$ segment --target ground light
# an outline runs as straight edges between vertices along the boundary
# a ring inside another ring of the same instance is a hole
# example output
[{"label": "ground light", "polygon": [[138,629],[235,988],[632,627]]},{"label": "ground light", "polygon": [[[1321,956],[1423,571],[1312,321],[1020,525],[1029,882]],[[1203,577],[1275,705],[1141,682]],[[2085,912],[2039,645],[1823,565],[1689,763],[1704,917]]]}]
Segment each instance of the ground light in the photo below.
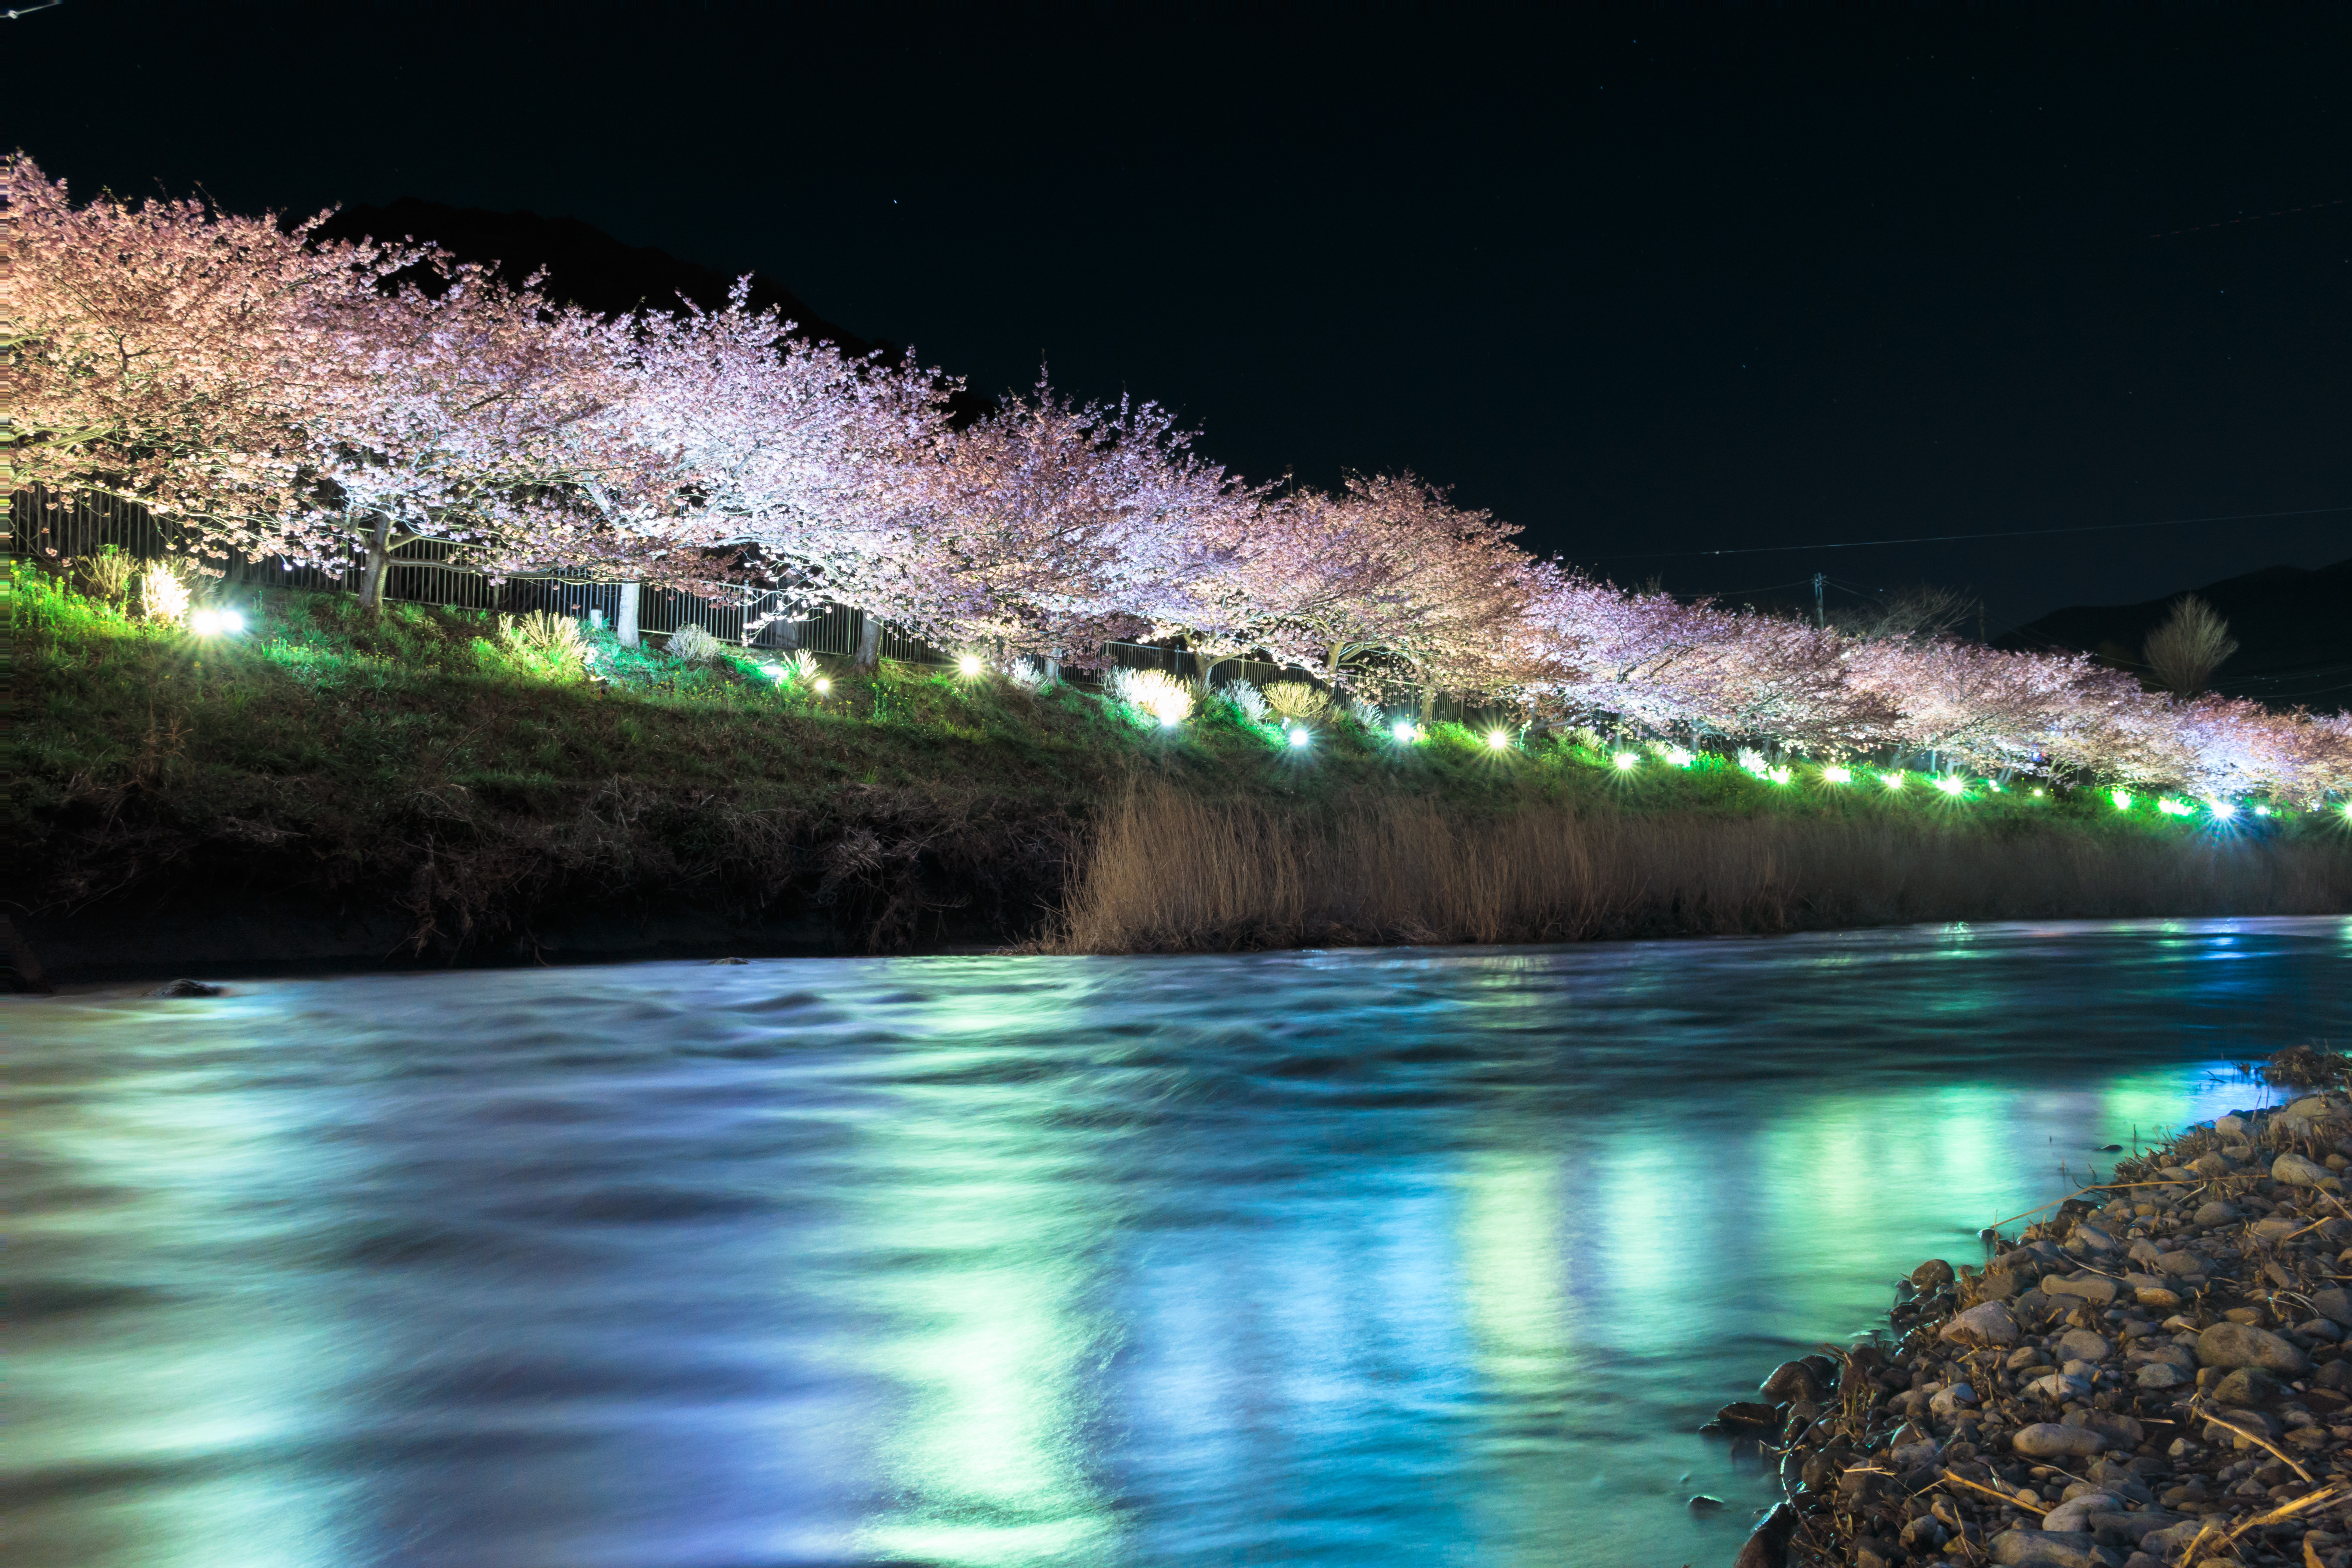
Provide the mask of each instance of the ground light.
[{"label": "ground light", "polygon": [[2128,810],[2133,803],[2133,797],[2127,792],[2118,790],[2111,792],[2111,798],[2116,810]]},{"label": "ground light", "polygon": [[2229,820],[2236,815],[2237,808],[2232,803],[2216,800],[2209,803],[2209,811],[2218,820]]},{"label": "ground light", "polygon": [[828,694],[832,686],[829,679],[820,677],[814,683],[814,689],[820,695]]},{"label": "ground light", "polygon": [[1789,767],[1784,765],[1770,768],[1766,775],[1772,784],[1785,785],[1791,782],[1794,772]]},{"label": "ground light", "polygon": [[2259,805],[2253,809],[2257,816],[2266,817],[2271,815],[2271,808],[2266,805]]},{"label": "ground light", "polygon": [[1964,794],[1966,786],[1965,780],[1958,775],[1945,775],[1935,780],[1935,787],[1948,795],[1957,798]]},{"label": "ground light", "polygon": [[958,668],[961,675],[968,678],[980,675],[984,668],[983,660],[976,655],[966,654],[960,657],[958,660]]},{"label": "ground light", "polygon": [[1507,731],[1498,729],[1489,731],[1486,737],[1486,743],[1491,750],[1499,751],[1508,750],[1512,744],[1511,736]]},{"label": "ground light", "polygon": [[1835,785],[1843,785],[1852,783],[1853,775],[1852,770],[1841,764],[1831,764],[1822,768],[1822,776],[1824,782]]},{"label": "ground light", "polygon": [[1640,759],[1637,753],[1627,752],[1622,752],[1614,754],[1612,761],[1616,768],[1622,772],[1629,772],[1638,767]]},{"label": "ground light", "polygon": [[1906,775],[1899,770],[1880,774],[1880,781],[1885,788],[1891,791],[1900,791],[1906,787]]},{"label": "ground light", "polygon": [[197,609],[189,617],[189,630],[199,636],[232,635],[244,630],[244,619],[237,611],[226,609]]},{"label": "ground light", "polygon": [[1412,744],[1419,737],[1418,726],[1411,721],[1399,720],[1391,726],[1391,734],[1398,744]]},{"label": "ground light", "polygon": [[1303,748],[1308,745],[1311,738],[1309,731],[1302,728],[1293,728],[1287,731],[1288,744],[1293,748]]},{"label": "ground light", "polygon": [[2184,803],[2168,799],[2161,799],[2157,803],[2159,814],[2168,816],[2188,816],[2192,814],[2193,808]]},{"label": "ground light", "polygon": [[1751,749],[1744,749],[1738,753],[1737,761],[1739,767],[1758,777],[1765,776],[1767,771],[1765,760],[1761,753]]},{"label": "ground light", "polygon": [[1675,747],[1669,749],[1663,753],[1664,759],[1671,764],[1679,768],[1690,766],[1696,760],[1694,753],[1684,748]]}]

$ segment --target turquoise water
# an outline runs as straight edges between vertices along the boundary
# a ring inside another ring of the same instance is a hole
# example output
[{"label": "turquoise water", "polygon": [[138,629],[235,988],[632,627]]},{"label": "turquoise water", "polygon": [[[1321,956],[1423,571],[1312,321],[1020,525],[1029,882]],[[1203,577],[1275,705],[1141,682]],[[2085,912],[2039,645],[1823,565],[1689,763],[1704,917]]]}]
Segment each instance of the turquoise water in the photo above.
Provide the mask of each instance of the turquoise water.
[{"label": "turquoise water", "polygon": [[1978,1257],[1977,1227],[2062,1194],[2118,1143],[2260,1098],[2227,1064],[2315,1037],[2352,1038],[2352,920],[1940,927],[1760,940],[1181,958],[838,960],[251,982],[204,1001],[106,992],[9,1002],[12,1563],[336,1568],[374,1564],[747,1568],[760,1564],[1723,1563],[1770,1489],[1753,1462],[1693,1429],[1785,1354],[1865,1330],[1919,1258]]}]

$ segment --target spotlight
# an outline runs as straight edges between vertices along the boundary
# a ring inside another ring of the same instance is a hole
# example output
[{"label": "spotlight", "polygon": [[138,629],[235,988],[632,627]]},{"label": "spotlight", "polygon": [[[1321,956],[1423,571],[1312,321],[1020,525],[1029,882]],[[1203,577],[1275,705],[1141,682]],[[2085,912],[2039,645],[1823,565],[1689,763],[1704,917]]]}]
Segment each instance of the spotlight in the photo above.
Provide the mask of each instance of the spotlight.
[{"label": "spotlight", "polygon": [[2259,805],[2254,807],[2254,812],[2257,816],[2266,817],[2272,814],[2270,805]]},{"label": "spotlight", "polygon": [[1904,773],[1899,770],[1880,774],[1880,781],[1885,787],[1891,791],[1899,791],[1906,787],[1906,779]]},{"label": "spotlight", "polygon": [[1671,764],[1679,768],[1690,766],[1696,760],[1695,754],[1688,750],[1679,747],[1672,747],[1664,752],[1664,758]]},{"label": "spotlight", "polygon": [[1612,760],[1615,767],[1620,771],[1630,772],[1637,767],[1640,760],[1638,754],[1629,752],[1621,752],[1614,754]]},{"label": "spotlight", "polygon": [[831,687],[831,683],[828,678],[820,677],[814,683],[814,689],[820,696],[829,693]]},{"label": "spotlight", "polygon": [[200,636],[233,635],[245,629],[243,616],[234,609],[197,609],[189,616],[189,628]]},{"label": "spotlight", "polygon": [[1830,764],[1822,769],[1822,775],[1825,783],[1836,785],[1843,785],[1851,783],[1853,776],[1851,768],[1839,764]]},{"label": "spotlight", "polygon": [[958,660],[958,667],[961,675],[968,678],[979,675],[984,668],[984,661],[976,655],[966,654],[960,657]]},{"label": "spotlight", "polygon": [[1418,737],[1418,726],[1411,721],[1401,720],[1394,722],[1390,729],[1392,738],[1400,744],[1412,744]]},{"label": "spotlight", "polygon": [[1303,728],[1294,728],[1288,731],[1288,744],[1293,748],[1303,748],[1308,746],[1311,738],[1308,731]]},{"label": "spotlight", "polygon": [[1791,782],[1793,775],[1792,770],[1786,766],[1777,766],[1769,770],[1767,776],[1772,784],[1784,785]]},{"label": "spotlight", "polygon": [[2128,810],[2133,803],[2133,797],[2126,792],[2120,790],[2111,791],[2111,799],[2116,810]]},{"label": "spotlight", "polygon": [[1935,781],[1935,787],[1948,796],[1957,798],[1962,795],[1965,790],[1965,780],[1957,775],[1944,775]]},{"label": "spotlight", "polygon": [[1509,749],[1512,743],[1511,736],[1507,731],[1497,729],[1489,731],[1486,737],[1486,742],[1491,750],[1503,751]]}]

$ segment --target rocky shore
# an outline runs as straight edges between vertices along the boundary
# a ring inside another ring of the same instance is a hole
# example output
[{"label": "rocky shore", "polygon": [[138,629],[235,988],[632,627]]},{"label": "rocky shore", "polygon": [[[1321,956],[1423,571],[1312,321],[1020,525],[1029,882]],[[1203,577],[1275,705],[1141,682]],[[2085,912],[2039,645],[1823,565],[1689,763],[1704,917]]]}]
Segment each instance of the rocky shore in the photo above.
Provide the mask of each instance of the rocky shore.
[{"label": "rocky shore", "polygon": [[1758,1441],[1788,1493],[1743,1546],[1736,1568],[1949,1563],[2021,1568],[2221,1568],[2272,1563],[2352,1568],[2352,1217],[2342,1175],[2352,1163],[2352,1098],[2328,1093],[2195,1127],[2147,1155],[2118,1161],[2110,1181],[2053,1206],[2011,1237],[1990,1229],[1983,1268],[1928,1260],[1901,1284],[1888,1331],[1864,1343],[1780,1365],[1756,1398],[1726,1406],[1710,1429]]}]

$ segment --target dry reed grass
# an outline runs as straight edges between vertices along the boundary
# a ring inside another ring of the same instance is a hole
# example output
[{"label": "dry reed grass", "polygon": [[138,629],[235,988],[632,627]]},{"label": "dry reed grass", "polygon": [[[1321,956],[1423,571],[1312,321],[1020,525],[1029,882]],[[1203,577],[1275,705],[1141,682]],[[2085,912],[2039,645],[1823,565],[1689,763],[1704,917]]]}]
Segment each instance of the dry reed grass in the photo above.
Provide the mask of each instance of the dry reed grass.
[{"label": "dry reed grass", "polygon": [[1307,945],[1554,942],[1650,934],[1728,934],[1945,920],[2320,913],[2352,908],[2352,854],[2335,845],[2160,841],[2061,826],[2008,834],[1936,823],[1775,817],[1650,817],[1532,809],[1482,821],[1448,816],[1425,802],[1363,797],[1326,813],[1207,800],[1155,785],[1129,794],[1098,822],[1055,926],[1041,944],[1051,951],[1093,952],[1223,950]]}]

